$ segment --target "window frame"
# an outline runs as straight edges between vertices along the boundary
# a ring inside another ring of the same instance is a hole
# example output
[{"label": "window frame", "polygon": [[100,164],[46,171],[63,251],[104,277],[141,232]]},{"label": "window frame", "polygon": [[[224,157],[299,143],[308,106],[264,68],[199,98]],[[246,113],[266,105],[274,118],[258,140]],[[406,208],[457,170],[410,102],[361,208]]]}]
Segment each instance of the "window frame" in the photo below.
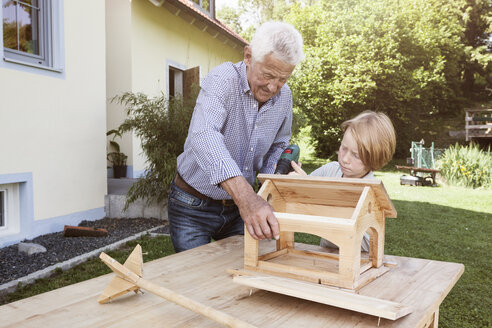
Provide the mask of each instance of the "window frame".
[{"label": "window frame", "polygon": [[205,9],[203,6],[203,4],[204,0],[197,0],[198,2],[197,4],[194,0],[190,1],[192,2],[194,6],[203,12],[207,15],[214,19],[215,19],[215,0],[208,0],[209,4],[209,10]]},{"label": "window frame", "polygon": [[19,208],[20,200],[19,196],[20,191],[20,187],[19,183],[12,183],[0,184],[0,189],[3,193],[3,224],[0,228],[0,238],[7,235],[14,233],[18,233],[20,230],[20,215]]},{"label": "window frame", "polygon": [[6,225],[7,204],[6,200],[7,196],[7,190],[0,187],[0,229],[5,227]]},{"label": "window frame", "polygon": [[[65,77],[64,28],[64,1],[54,0],[41,0],[45,5],[46,12],[49,28],[44,31],[49,34],[44,36],[46,41],[44,45],[49,53],[47,56],[47,61],[41,64],[37,61],[33,60],[28,60],[29,57],[38,59],[32,56],[18,56],[15,50],[5,48],[3,41],[3,24],[0,25],[0,49],[3,59],[0,63],[0,67],[4,67],[24,71],[35,72],[50,76],[63,78]],[[3,22],[3,9],[0,13],[0,17]],[[22,52],[18,53],[27,54]]]},{"label": "window frame", "polygon": [[[32,54],[18,50],[7,48],[4,47],[4,57],[11,60],[27,62],[32,64],[50,67],[52,66],[52,41],[51,32],[52,26],[51,1],[45,0],[38,0],[39,14],[38,20],[39,20],[38,26],[39,32],[39,55],[35,54]],[[24,5],[34,8],[34,6],[25,3],[21,0],[13,0],[17,6]]]},{"label": "window frame", "polygon": [[[168,99],[171,99],[171,97],[176,97],[183,94],[183,74],[184,70],[173,65],[168,65],[168,95]],[[171,87],[171,72],[173,72],[173,84]],[[170,94],[172,90],[174,94]]]}]

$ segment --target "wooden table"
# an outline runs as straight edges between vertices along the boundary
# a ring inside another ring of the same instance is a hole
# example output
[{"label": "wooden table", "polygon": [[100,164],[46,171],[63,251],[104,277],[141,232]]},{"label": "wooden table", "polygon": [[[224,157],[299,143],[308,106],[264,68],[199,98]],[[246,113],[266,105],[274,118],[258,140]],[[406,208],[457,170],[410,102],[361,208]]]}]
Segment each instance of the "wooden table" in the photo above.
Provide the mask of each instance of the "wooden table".
[{"label": "wooden table", "polygon": [[[235,284],[226,272],[227,268],[243,268],[243,237],[237,236],[144,264],[144,278],[175,291],[213,308],[227,313],[259,327],[377,327],[379,318],[270,292],[258,290],[251,295],[248,287]],[[0,327],[142,327],[222,327],[213,321],[147,292],[136,295],[132,293],[123,296],[107,304],[99,304],[96,300],[114,275],[110,274],[8,304],[0,307]],[[396,321],[380,319],[379,327],[437,327],[439,306],[464,271],[463,264],[443,262],[421,259],[387,256],[388,260],[398,265],[360,290],[360,294],[391,300],[413,306],[414,312]],[[260,243],[262,248],[274,247],[275,242],[265,241]],[[295,248],[319,249],[315,246],[299,244]]]},{"label": "wooden table", "polygon": [[[405,166],[395,165],[396,169],[405,170],[409,171],[411,176],[415,177],[416,175],[417,177],[417,173],[424,173],[429,175],[432,180],[432,186],[436,186],[436,174],[442,172],[438,169],[418,168],[419,167],[409,166]],[[429,176],[425,177],[422,177],[423,182],[427,182],[426,179],[430,177]]]}]

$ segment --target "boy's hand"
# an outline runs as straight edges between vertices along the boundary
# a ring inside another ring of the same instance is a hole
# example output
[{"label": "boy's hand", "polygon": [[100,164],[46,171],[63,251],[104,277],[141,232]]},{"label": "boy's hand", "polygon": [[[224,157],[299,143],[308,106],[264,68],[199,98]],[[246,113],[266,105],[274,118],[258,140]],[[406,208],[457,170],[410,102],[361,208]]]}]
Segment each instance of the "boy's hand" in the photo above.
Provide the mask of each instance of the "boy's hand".
[{"label": "boy's hand", "polygon": [[302,175],[306,176],[308,174],[301,168],[302,164],[302,163],[297,164],[295,161],[291,161],[291,166],[293,167],[294,171],[291,172],[287,175]]}]

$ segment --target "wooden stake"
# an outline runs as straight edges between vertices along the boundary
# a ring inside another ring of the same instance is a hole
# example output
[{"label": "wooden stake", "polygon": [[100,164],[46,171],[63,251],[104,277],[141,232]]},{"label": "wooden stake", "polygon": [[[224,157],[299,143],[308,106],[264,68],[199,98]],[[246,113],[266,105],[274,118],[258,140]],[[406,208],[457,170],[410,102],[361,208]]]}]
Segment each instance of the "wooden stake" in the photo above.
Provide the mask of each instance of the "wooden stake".
[{"label": "wooden stake", "polygon": [[[117,297],[129,291],[134,290],[139,288],[144,289],[154,294],[202,315],[228,327],[249,328],[256,328],[254,326],[230,315],[207,306],[175,292],[171,290],[155,284],[142,278],[141,276],[133,271],[135,267],[131,268],[125,264],[128,263],[136,264],[136,257],[140,254],[141,258],[141,246],[137,245],[123,266],[118,262],[103,252],[100,255],[100,259],[117,274],[117,280],[113,279],[99,299],[99,303],[104,303]],[[122,285],[120,288],[118,284]]]}]

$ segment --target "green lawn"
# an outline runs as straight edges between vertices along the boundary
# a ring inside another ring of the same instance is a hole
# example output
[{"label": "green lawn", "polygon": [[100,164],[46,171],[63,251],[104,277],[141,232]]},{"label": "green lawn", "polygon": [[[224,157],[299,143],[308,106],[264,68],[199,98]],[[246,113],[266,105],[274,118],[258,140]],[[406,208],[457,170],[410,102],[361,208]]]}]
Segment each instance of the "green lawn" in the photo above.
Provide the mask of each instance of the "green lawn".
[{"label": "green lawn", "polygon": [[[462,188],[440,185],[436,187],[418,187],[400,184],[400,176],[405,173],[394,170],[394,164],[405,164],[399,160],[388,165],[381,171],[375,173],[375,177],[382,180],[398,212],[398,217],[394,219],[390,218],[386,220],[385,254],[460,263],[465,264],[465,272],[441,305],[439,326],[459,328],[472,327],[492,327],[492,258],[489,253],[492,245],[492,190]],[[303,234],[296,234],[296,241],[306,243],[319,244],[320,237]],[[302,165],[307,173],[318,167],[311,162]]]},{"label": "green lawn", "polygon": [[[382,180],[398,212],[398,219],[387,219],[385,253],[394,255],[463,263],[466,271],[440,307],[440,327],[492,327],[492,262],[490,252],[492,229],[492,190],[477,190],[446,186],[430,187],[400,186],[399,179],[402,173],[393,171],[394,162],[384,170],[376,173],[376,177]],[[94,277],[110,271],[97,257],[66,272],[57,272],[53,277],[43,279],[32,285],[23,287],[0,300],[1,304],[10,302]],[[174,253],[168,237],[149,238],[148,236],[130,243],[121,250],[107,253],[122,263],[137,243],[142,244],[144,252],[148,252],[144,257],[144,262]],[[319,237],[301,234],[296,234],[296,241],[319,244]],[[309,172],[320,165],[321,161],[306,163],[302,166]]]},{"label": "green lawn", "polygon": [[394,255],[463,263],[465,267],[465,272],[442,304],[440,315],[440,327],[492,327],[492,259],[490,255],[492,236],[492,190],[476,190],[457,187],[442,186],[436,187],[417,187],[398,184],[401,173],[391,172],[377,172],[376,177],[382,180],[398,212],[398,218],[386,220],[386,234],[385,253]]}]

